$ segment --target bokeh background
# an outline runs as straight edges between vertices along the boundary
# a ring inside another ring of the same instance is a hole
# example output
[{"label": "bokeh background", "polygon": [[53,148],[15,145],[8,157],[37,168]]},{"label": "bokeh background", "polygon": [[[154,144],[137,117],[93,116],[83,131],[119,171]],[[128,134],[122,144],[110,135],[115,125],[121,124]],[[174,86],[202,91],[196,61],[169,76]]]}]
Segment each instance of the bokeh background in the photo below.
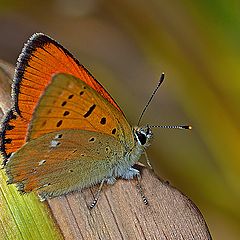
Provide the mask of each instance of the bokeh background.
[{"label": "bokeh background", "polygon": [[43,32],[57,40],[74,54],[106,88],[122,108],[132,125],[136,124],[142,109],[146,103],[158,81],[161,72],[165,71],[166,79],[155,97],[143,119],[142,124],[192,124],[193,131],[154,129],[154,140],[147,153],[156,171],[160,177],[169,181],[194,201],[204,216],[214,239],[239,239],[240,229],[240,114],[239,106],[240,90],[240,2],[233,0],[203,0],[199,1],[185,0],[147,0],[68,0],[6,1],[0,0],[0,58],[14,64],[27,38],[34,32]]}]

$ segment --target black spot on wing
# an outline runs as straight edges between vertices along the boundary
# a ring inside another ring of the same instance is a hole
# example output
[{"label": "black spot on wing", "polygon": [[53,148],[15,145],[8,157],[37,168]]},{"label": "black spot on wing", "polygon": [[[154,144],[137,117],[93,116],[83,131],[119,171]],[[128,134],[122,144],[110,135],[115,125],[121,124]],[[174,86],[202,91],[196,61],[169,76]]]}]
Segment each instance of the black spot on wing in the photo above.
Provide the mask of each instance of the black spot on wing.
[{"label": "black spot on wing", "polygon": [[67,101],[63,101],[61,105],[61,106],[65,106],[67,103]]},{"label": "black spot on wing", "polygon": [[84,115],[84,118],[86,118],[90,116],[95,108],[96,108],[96,104],[93,104],[89,109]]},{"label": "black spot on wing", "polygon": [[62,138],[63,134],[59,134],[55,137],[59,139]]},{"label": "black spot on wing", "polygon": [[95,142],[96,139],[93,137],[89,139],[89,142]]},{"label": "black spot on wing", "polygon": [[56,127],[60,127],[61,126],[63,121],[61,120],[59,120],[56,125]]},{"label": "black spot on wing", "polygon": [[63,114],[63,116],[66,116],[70,114],[70,112],[69,111],[65,111]]},{"label": "black spot on wing", "polygon": [[102,118],[100,121],[101,124],[104,125],[106,124],[106,119],[107,118],[103,117]]}]

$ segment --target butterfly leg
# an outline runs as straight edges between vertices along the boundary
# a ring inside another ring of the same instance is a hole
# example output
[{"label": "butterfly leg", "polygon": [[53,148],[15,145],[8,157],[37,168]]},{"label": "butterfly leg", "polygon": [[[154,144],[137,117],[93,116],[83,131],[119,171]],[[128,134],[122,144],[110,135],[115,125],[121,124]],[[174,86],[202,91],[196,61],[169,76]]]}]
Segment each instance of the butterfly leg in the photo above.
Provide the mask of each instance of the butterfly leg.
[{"label": "butterfly leg", "polygon": [[107,177],[109,178],[104,178],[101,182],[98,190],[91,205],[88,207],[91,209],[95,207],[99,198],[100,194],[101,191],[104,183],[106,181],[107,184],[112,185],[116,182],[116,178],[112,177]]},{"label": "butterfly leg", "polygon": [[122,178],[127,179],[134,179],[132,178],[137,177],[138,182],[137,185],[137,189],[138,189],[140,193],[142,198],[145,205],[148,205],[148,201],[146,197],[143,192],[143,190],[141,184],[141,176],[139,170],[138,170],[134,168],[131,167],[125,171],[121,176]]},{"label": "butterfly leg", "polygon": [[100,195],[100,193],[102,189],[104,182],[108,180],[105,178],[101,181],[98,191],[96,192],[98,193],[96,193],[93,201],[89,207],[90,210],[93,209],[96,205]]},{"label": "butterfly leg", "polygon": [[144,194],[141,184],[141,175],[139,175],[141,174],[137,175],[138,182],[137,187],[139,191],[143,201],[145,205],[148,205],[148,201],[145,195]]},{"label": "butterfly leg", "polygon": [[144,151],[144,153],[146,160],[147,164],[152,171],[153,168],[147,155],[146,151]]}]

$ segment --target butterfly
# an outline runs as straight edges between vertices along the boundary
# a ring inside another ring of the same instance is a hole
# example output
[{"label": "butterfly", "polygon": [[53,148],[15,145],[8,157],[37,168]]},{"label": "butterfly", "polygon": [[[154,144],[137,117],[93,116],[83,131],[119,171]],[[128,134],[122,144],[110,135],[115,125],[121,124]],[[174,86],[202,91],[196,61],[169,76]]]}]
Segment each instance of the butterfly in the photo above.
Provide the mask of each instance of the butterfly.
[{"label": "butterfly", "polygon": [[[6,116],[2,123],[0,150],[4,160],[3,164],[8,177],[8,183],[17,185],[18,190],[24,193],[33,191],[37,193],[41,201],[95,185],[100,183],[99,190],[90,208],[94,207],[97,202],[103,183],[113,184],[117,178],[131,179],[140,177],[140,172],[133,167],[150,143],[152,136],[151,126],[131,127],[121,109],[105,89],[71,53],[53,39],[41,33],[35,33],[26,43],[18,59],[12,88],[13,106]],[[142,193],[146,205],[147,201]]]},{"label": "butterfly", "polygon": [[120,108],[110,95],[79,61],[74,58],[71,53],[53,39],[41,33],[36,33],[26,43],[18,59],[12,89],[12,93],[14,105],[3,121],[1,136],[1,152],[4,158],[4,163],[9,183],[14,183],[20,191],[25,193],[33,191],[39,195],[40,199],[44,200],[97,184],[106,182],[112,184],[120,177],[124,179],[132,179],[139,176],[139,171],[133,167],[147,147],[152,136],[151,128],[147,126],[132,128],[129,124]]}]

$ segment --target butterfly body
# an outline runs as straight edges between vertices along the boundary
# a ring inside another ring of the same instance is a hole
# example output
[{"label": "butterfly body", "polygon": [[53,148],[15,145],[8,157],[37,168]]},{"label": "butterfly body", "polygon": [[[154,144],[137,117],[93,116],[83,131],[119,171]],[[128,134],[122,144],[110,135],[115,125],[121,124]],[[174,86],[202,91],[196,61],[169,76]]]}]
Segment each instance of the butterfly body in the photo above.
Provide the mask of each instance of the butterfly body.
[{"label": "butterfly body", "polygon": [[10,183],[15,183],[20,191],[25,192],[36,191],[42,200],[64,194],[100,183],[105,182],[113,184],[117,178],[131,179],[139,175],[139,171],[131,167],[137,162],[147,146],[152,136],[151,130],[148,126],[131,128],[121,110],[115,102],[99,83],[92,76],[67,50],[50,38],[42,34],[35,34],[26,44],[19,58],[13,86],[14,108],[10,110],[2,125],[2,132],[1,151],[5,159],[5,167]]}]

